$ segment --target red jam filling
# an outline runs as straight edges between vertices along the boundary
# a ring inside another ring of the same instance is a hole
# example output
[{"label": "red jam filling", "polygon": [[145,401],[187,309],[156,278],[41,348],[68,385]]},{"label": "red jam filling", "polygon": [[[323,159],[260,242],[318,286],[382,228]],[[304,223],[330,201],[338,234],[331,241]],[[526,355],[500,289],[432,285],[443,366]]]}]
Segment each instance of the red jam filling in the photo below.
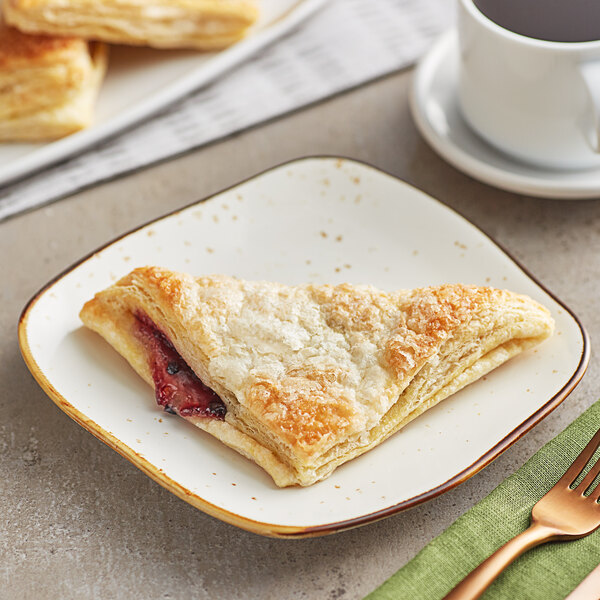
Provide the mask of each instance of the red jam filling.
[{"label": "red jam filling", "polygon": [[167,412],[186,417],[198,416],[214,418],[224,420],[226,408],[223,402],[215,392],[203,384],[180,355],[169,340],[145,314],[139,313],[135,315],[137,320],[136,334],[148,351],[151,371],[155,386],[157,403]]}]

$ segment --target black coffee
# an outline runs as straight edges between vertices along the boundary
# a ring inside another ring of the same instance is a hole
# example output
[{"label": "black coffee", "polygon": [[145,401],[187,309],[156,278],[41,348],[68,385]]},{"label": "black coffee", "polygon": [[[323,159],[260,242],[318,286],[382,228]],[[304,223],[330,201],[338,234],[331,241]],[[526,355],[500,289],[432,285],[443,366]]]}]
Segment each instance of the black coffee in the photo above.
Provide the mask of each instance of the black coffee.
[{"label": "black coffee", "polygon": [[508,30],[525,36],[543,40],[563,42],[580,42],[600,40],[600,0],[473,0],[476,7],[491,20]]}]

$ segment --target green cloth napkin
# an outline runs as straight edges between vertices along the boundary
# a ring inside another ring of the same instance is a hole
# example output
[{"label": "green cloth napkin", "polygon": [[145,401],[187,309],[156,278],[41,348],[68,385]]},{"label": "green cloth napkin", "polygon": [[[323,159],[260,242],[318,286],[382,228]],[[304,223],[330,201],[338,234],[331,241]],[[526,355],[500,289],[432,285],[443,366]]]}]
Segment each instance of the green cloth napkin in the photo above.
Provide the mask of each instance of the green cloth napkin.
[{"label": "green cloth napkin", "polygon": [[[543,447],[520,469],[425,547],[416,557],[366,598],[370,600],[438,600],[446,594],[465,576],[495,550],[528,526],[532,507],[555,483],[600,427],[600,400],[590,408],[559,435]],[[482,596],[482,600],[543,600],[564,599],[600,561],[600,529],[590,535],[579,540],[564,542],[551,542],[529,551],[507,568]]]}]

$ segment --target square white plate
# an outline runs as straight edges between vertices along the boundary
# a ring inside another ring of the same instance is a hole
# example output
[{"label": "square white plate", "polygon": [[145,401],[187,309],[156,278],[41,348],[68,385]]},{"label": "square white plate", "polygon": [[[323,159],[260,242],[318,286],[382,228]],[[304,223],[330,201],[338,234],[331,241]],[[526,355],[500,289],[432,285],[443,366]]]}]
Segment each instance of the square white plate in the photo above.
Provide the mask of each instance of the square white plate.
[{"label": "square white plate", "polygon": [[[436,496],[472,476],[552,410],[570,393],[586,370],[589,352],[588,337],[576,317],[475,226],[442,204],[393,177],[368,166],[344,159],[310,158],[286,164],[123,236],[87,257],[44,287],[25,308],[19,330],[22,352],[33,375],[62,410],[165,487],[207,513],[251,531],[274,536],[301,536],[325,534],[373,521]],[[278,489],[261,469],[184,420],[158,410],[150,389],[100,337],[82,327],[77,315],[84,302],[135,267],[152,264],[196,274],[224,273],[247,279],[263,279],[289,283],[369,283],[386,290],[458,282],[504,287],[531,296],[550,308],[558,326],[554,336],[537,348],[516,358],[419,417],[379,447],[337,469],[330,478],[311,487]]]},{"label": "square white plate", "polygon": [[0,145],[0,185],[16,179],[73,155],[145,119],[218,77],[290,31],[324,4],[325,0],[260,0],[260,17],[243,40],[219,52],[201,52],[193,50],[159,50],[146,47],[112,46],[109,58],[109,67],[98,98],[94,124],[89,128],[50,143],[28,144],[8,143]]}]

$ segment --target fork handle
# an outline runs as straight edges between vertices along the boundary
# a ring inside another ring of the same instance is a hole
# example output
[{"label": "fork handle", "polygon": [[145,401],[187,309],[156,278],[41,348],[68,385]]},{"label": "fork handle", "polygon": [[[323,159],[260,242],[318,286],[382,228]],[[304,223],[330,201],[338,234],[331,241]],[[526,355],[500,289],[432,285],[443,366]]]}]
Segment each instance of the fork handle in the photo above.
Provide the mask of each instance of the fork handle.
[{"label": "fork handle", "polygon": [[528,550],[536,546],[548,541],[557,536],[557,531],[548,526],[533,522],[528,529],[514,537],[501,547],[464,578],[443,600],[476,600],[487,588],[502,571],[518,557]]}]

